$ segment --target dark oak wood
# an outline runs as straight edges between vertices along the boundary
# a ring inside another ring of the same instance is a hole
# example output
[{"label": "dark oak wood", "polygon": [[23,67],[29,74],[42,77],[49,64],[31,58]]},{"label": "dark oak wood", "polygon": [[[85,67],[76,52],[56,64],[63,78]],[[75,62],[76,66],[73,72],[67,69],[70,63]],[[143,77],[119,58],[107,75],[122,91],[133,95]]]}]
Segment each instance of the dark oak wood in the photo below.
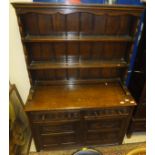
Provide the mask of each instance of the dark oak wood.
[{"label": "dark oak wood", "polygon": [[25,58],[30,79],[31,87],[28,100],[25,106],[25,110],[28,114],[37,150],[57,149],[69,147],[86,146],[104,144],[121,144],[127,129],[132,113],[134,107],[136,103],[123,83],[125,78],[132,51],[140,16],[144,8],[143,7],[116,5],[72,5],[44,3],[12,3],[16,10],[18,22],[24,49]]},{"label": "dark oak wood", "polygon": [[102,84],[98,84],[76,85],[56,86],[36,86],[34,89],[33,100],[30,100],[25,108],[26,111],[31,111],[31,110],[35,111],[40,110],[64,109],[77,109],[82,107],[83,108],[100,108],[105,107],[126,106],[131,106],[135,105],[135,102],[131,96],[127,94],[126,93],[122,87],[118,82],[106,82]]},{"label": "dark oak wood", "polygon": [[114,42],[112,41],[119,42],[132,42],[133,40],[133,38],[129,36],[109,36],[91,35],[87,36],[89,35],[77,36],[72,34],[72,33],[70,34],[63,34],[60,36],[57,35],[53,36],[27,36],[23,38],[22,37],[23,42],[69,42],[67,41],[74,42],[103,42],[107,41],[110,42],[108,41]]},{"label": "dark oak wood", "polygon": [[112,68],[116,67],[117,68],[124,67],[128,67],[127,63],[124,61],[81,61],[80,63],[72,62],[68,63],[52,62],[47,62],[49,61],[43,62],[44,61],[38,62],[35,61],[30,64],[29,69],[33,70],[46,69],[55,69],[72,68],[104,68],[109,67],[107,68]]},{"label": "dark oak wood", "polygon": [[74,42],[63,43],[57,42],[59,43],[26,43],[26,49],[28,53],[27,52],[28,65],[29,65],[34,61],[43,61],[43,63],[47,61],[48,62],[57,63],[75,63],[79,62],[80,63],[86,61],[91,62],[96,61],[94,62],[110,61],[115,63],[115,61],[123,61],[128,63],[126,54],[125,54],[129,49],[131,43],[126,43],[126,42],[122,44],[122,42],[103,42],[105,43],[98,42],[94,43],[88,42],[87,43],[83,42],[73,43]]}]

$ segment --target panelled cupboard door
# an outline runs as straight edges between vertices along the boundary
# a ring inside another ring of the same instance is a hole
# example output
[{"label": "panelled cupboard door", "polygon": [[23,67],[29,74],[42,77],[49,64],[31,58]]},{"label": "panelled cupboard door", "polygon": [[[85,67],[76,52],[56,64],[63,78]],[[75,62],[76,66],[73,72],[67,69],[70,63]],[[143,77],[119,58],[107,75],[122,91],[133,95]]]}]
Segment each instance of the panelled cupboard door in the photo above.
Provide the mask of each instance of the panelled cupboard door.
[{"label": "panelled cupboard door", "polygon": [[[97,116],[97,112],[94,113],[96,113],[94,117],[90,116],[85,116],[84,127],[85,134],[84,132],[85,138],[85,145],[96,144],[96,145],[101,144],[121,144],[123,140],[127,124],[129,123],[129,116],[131,115],[132,109],[128,110],[127,109],[127,113],[122,115],[119,112],[119,115],[112,114],[106,114],[101,116]],[[103,110],[101,111],[105,111],[107,110]],[[124,108],[125,109],[120,109],[122,110],[126,109]]]},{"label": "panelled cupboard door", "polygon": [[36,142],[37,150],[40,150],[54,148],[60,148],[60,146],[63,147],[80,145],[81,141],[80,143],[80,123],[79,121],[75,122],[64,122],[60,123],[59,121],[57,122],[40,124],[36,123],[37,124],[32,124],[32,129],[34,133],[34,137]]}]

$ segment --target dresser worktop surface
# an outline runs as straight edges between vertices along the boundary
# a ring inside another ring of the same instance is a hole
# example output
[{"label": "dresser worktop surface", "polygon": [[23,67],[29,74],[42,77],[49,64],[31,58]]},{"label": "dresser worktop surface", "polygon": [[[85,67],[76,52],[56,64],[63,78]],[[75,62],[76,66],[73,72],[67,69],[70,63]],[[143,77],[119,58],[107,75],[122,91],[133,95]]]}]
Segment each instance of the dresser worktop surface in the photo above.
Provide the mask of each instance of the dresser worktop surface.
[{"label": "dresser worktop surface", "polygon": [[120,106],[131,106],[135,105],[135,102],[131,96],[126,94],[125,90],[123,88],[120,83],[116,82],[104,82],[106,83],[98,84],[92,84],[78,85],[48,86],[37,86],[34,88],[34,92],[32,96],[32,99],[28,101],[25,107],[25,110],[28,111],[49,110],[64,109],[70,109],[91,108],[100,108]]}]

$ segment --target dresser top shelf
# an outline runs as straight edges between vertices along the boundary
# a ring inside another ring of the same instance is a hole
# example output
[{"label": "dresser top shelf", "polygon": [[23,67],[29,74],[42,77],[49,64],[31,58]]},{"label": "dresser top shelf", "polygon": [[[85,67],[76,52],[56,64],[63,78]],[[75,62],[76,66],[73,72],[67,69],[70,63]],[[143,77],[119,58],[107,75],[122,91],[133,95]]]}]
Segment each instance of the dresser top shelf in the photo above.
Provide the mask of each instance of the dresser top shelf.
[{"label": "dresser top shelf", "polygon": [[128,92],[125,90],[119,82],[103,82],[105,83],[95,84],[76,85],[44,86],[37,86],[34,88],[34,92],[32,95],[32,99],[28,101],[28,102],[25,107],[25,110],[28,111],[49,110],[71,109],[96,108],[125,106],[131,106],[135,105],[135,102]]}]

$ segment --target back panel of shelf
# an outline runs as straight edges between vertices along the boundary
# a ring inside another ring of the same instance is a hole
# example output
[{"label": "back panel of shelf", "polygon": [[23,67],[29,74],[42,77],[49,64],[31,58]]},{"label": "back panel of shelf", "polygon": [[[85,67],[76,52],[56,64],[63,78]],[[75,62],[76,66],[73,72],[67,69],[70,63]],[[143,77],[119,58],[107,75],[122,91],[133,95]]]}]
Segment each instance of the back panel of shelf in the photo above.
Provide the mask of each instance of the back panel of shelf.
[{"label": "back panel of shelf", "polygon": [[52,13],[42,13],[41,11],[36,13],[30,12],[20,15],[20,17],[23,27],[24,31],[24,35],[38,35],[42,36],[47,35],[127,35],[132,36],[134,35],[135,27],[137,21],[137,17],[129,14],[125,14],[121,15],[114,11],[113,14],[106,13],[102,12],[104,14],[95,14],[92,12],[86,12],[83,10],[76,12],[64,14],[60,12],[62,10],[55,10],[58,11],[59,12]]}]

